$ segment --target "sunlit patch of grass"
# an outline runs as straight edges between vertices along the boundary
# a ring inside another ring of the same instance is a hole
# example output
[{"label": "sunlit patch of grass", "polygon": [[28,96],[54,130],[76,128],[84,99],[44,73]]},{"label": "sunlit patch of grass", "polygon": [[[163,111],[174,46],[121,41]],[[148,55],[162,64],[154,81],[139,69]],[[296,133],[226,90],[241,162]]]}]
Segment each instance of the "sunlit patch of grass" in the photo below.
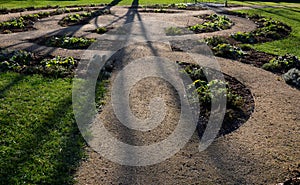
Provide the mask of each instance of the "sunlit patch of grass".
[{"label": "sunlit patch of grass", "polygon": [[[11,72],[0,73],[0,135],[1,139],[0,152],[0,164],[1,168],[0,175],[0,180],[2,184],[73,184],[73,174],[79,162],[84,156],[83,148],[85,143],[79,131],[75,122],[72,107],[72,78],[47,78],[40,75],[23,75]],[[103,96],[104,88],[100,88],[102,93],[97,92],[98,96]]]}]

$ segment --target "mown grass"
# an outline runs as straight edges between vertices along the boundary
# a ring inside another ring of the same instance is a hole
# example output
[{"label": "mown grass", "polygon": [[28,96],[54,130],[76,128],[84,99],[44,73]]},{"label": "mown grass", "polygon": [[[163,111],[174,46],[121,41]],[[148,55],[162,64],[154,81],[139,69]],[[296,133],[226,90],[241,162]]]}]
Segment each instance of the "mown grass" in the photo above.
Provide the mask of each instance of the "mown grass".
[{"label": "mown grass", "polygon": [[[133,2],[133,0],[45,0],[47,1],[41,0],[0,0],[0,8],[20,8],[33,7],[31,6],[38,7],[44,7],[49,5],[54,6],[58,5],[60,6],[79,5],[100,4],[104,3],[105,4],[111,3],[115,5],[131,5]],[[282,2],[275,3],[277,2],[261,1],[244,1],[232,0],[234,1],[229,0],[228,3],[231,4],[236,4],[249,6],[253,5],[272,6],[279,6],[296,7],[300,7],[300,3],[284,2],[280,1]],[[196,1],[192,0],[138,0],[138,4],[142,5],[155,4],[162,4],[183,3],[193,3]],[[219,3],[223,3],[226,1],[224,0],[198,0],[198,2],[207,2],[212,3],[214,2]]]},{"label": "mown grass", "polygon": [[[38,7],[44,7],[48,5],[54,6],[58,5],[61,6],[80,5],[101,4],[107,4],[111,3],[115,5],[131,5],[133,2],[133,0],[68,0],[55,0],[51,1],[51,0],[46,1],[40,0],[24,0],[14,1],[4,0],[0,0],[0,8],[16,8],[33,7],[31,6]],[[138,0],[138,4],[148,5],[146,4],[163,4],[180,3],[187,2],[183,0]],[[193,2],[195,1],[189,0],[186,1],[189,2]]]},{"label": "mown grass", "polygon": [[254,47],[255,49],[268,53],[279,55],[283,55],[287,53],[290,53],[296,55],[300,57],[300,8],[291,8],[285,7],[287,8],[271,8],[255,9],[239,11],[239,12],[243,12],[251,14],[257,14],[271,18],[285,23],[292,27],[292,31],[290,35],[287,38],[271,42],[269,42],[261,44],[255,44]]},{"label": "mown grass", "polygon": [[1,168],[0,175],[0,184],[72,184],[73,180],[72,175],[76,168],[79,162],[84,156],[83,148],[84,141],[76,125],[72,111],[72,101],[71,94],[72,82],[71,78],[61,79],[46,78],[40,75],[34,75],[28,76],[10,72],[0,73],[0,133],[1,137],[0,156],[0,164]]}]

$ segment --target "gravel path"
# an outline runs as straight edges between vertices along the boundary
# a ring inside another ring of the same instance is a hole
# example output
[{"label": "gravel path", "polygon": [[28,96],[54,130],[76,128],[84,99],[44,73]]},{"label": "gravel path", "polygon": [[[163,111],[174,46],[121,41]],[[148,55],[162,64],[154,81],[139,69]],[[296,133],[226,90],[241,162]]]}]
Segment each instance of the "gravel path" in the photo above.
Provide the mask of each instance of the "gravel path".
[{"label": "gravel path", "polygon": [[[174,156],[158,164],[144,167],[132,167],[119,165],[104,158],[90,148],[86,148],[88,156],[86,160],[82,162],[75,175],[78,184],[189,184],[274,184],[282,181],[289,176],[289,169],[294,169],[300,162],[300,140],[299,136],[300,130],[300,91],[290,87],[279,76],[252,66],[221,58],[216,58],[221,67],[222,72],[234,77],[250,88],[255,100],[255,110],[250,119],[236,131],[215,140],[209,148],[202,152],[198,151],[199,138],[195,132],[190,141]],[[190,25],[200,21],[192,16],[208,13],[212,11],[191,11],[175,14],[157,14],[141,13],[137,14],[123,7],[112,7],[113,15],[105,15],[94,19],[88,24],[83,26],[63,27],[58,26],[57,22],[65,15],[56,16],[41,20],[35,24],[37,30],[28,32],[0,35],[0,47],[14,49],[27,49],[42,54],[72,56],[79,58],[85,52],[81,50],[69,50],[40,46],[27,40],[49,35],[70,33],[73,35],[100,38],[101,36],[93,33],[87,32],[99,26],[107,25],[117,27],[133,20],[142,20],[146,22],[150,20],[157,20],[165,22],[171,21],[180,26]],[[131,109],[136,116],[142,119],[148,117],[150,113],[147,106],[152,97],[162,97],[167,103],[167,112],[164,121],[156,128],[148,133],[143,133],[130,130],[121,124],[113,113],[111,104],[108,97],[107,104],[96,118],[99,120],[104,120],[106,128],[117,138],[130,144],[143,145],[159,141],[166,137],[172,132],[178,121],[180,109],[176,92],[172,86],[164,81],[157,78],[148,78],[135,85],[130,93],[131,101]],[[172,60],[181,60],[190,61],[186,53],[172,52],[169,46],[159,44],[152,49],[144,45],[124,48],[122,58],[118,58],[119,64],[123,65],[140,57],[152,55],[154,50],[156,56],[168,57]],[[212,33],[198,34],[197,38],[209,37],[215,35],[227,35],[239,31],[251,31],[257,27],[254,23],[246,19],[234,17],[230,17],[236,24],[230,29]],[[112,80],[117,75],[113,74]]]}]

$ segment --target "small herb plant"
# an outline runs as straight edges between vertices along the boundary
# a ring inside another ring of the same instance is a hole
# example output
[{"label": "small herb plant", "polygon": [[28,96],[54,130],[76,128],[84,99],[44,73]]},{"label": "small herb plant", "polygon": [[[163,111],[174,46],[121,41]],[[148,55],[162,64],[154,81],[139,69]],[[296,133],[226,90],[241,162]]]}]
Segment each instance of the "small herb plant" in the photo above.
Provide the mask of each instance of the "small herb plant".
[{"label": "small herb plant", "polygon": [[107,32],[109,30],[105,27],[99,27],[94,31],[99,34],[103,34]]},{"label": "small herb plant", "polygon": [[53,47],[59,47],[69,49],[85,49],[89,47],[92,43],[96,41],[96,39],[83,38],[79,37],[60,36],[59,36],[52,36],[54,37],[47,38],[46,42],[45,40],[45,45]]},{"label": "small herb plant", "polygon": [[282,76],[285,81],[285,82],[298,88],[299,90],[300,88],[300,70],[296,68],[293,68],[291,69]]},{"label": "small herb plant", "polygon": [[231,59],[236,59],[241,58],[247,54],[239,48],[235,46],[229,45],[231,44],[227,44],[223,43],[225,44],[219,44],[216,46],[212,48],[212,50],[216,56],[218,56]]},{"label": "small herb plant", "polygon": [[300,69],[300,62],[297,56],[291,54],[287,54],[283,56],[279,56],[274,58],[267,63],[265,63],[262,67],[263,69],[274,72],[285,72],[293,68],[295,68]]},{"label": "small herb plant", "polygon": [[220,16],[216,14],[211,14],[213,15],[207,15],[200,18],[204,18],[206,20],[205,22],[201,24],[197,24],[193,26],[191,26],[188,28],[196,33],[212,32],[222,30],[228,29],[232,27],[233,26],[233,22],[226,16]]},{"label": "small herb plant", "polygon": [[49,59],[45,59],[40,62],[40,63],[44,69],[43,71],[45,74],[55,76],[55,77],[60,76],[66,76],[70,74],[70,73],[74,68],[76,64],[76,62],[73,57],[64,57],[56,56],[55,58]]},{"label": "small herb plant", "polygon": [[208,46],[213,47],[215,47],[220,44],[228,44],[228,40],[227,42],[226,38],[219,36],[212,36],[214,37],[205,38],[204,40]]},{"label": "small herb plant", "polygon": [[255,34],[251,32],[247,32],[241,33],[243,32],[238,32],[236,33],[231,35],[231,37],[238,41],[242,42],[243,43],[251,43],[249,44],[257,43],[257,39],[255,38]]}]

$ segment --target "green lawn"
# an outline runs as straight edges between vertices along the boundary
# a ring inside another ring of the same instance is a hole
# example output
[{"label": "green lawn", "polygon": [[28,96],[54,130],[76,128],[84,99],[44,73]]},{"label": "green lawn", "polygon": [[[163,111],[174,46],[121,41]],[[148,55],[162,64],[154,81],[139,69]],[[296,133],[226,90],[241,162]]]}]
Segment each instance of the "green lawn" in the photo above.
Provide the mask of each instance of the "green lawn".
[{"label": "green lawn", "polygon": [[288,38],[271,42],[264,43],[262,44],[258,44],[254,45],[255,48],[261,51],[265,52],[279,55],[283,55],[287,53],[291,53],[300,57],[300,8],[291,8],[285,7],[287,8],[266,8],[262,9],[244,10],[239,12],[247,12],[245,13],[253,14],[253,13],[273,18],[273,19],[281,21],[291,26],[292,28],[292,32]]},{"label": "green lawn", "polygon": [[0,73],[0,132],[1,137],[0,156],[0,164],[1,168],[0,177],[0,184],[72,184],[73,179],[72,175],[79,161],[84,155],[83,151],[84,141],[81,136],[75,123],[72,111],[72,102],[71,93],[72,83],[71,79],[57,79],[45,78],[40,75],[26,76],[10,72],[5,73]]},{"label": "green lawn", "polygon": [[[44,7],[48,5],[52,5],[53,6],[58,5],[62,6],[73,5],[83,5],[90,4],[111,3],[115,3],[118,5],[131,5],[133,1],[131,0],[68,0],[70,1],[64,0],[61,1],[57,0],[50,1],[32,0],[11,1],[9,0],[0,0],[0,8],[5,8],[28,7],[32,6],[39,7]],[[139,0],[139,4],[147,5],[148,4],[162,4],[181,3],[186,2],[185,0]],[[193,2],[192,0],[187,0],[187,2]]]},{"label": "green lawn", "polygon": [[[128,5],[132,4],[133,0],[50,0],[46,1],[40,0],[0,0],[0,8],[16,8],[33,7],[31,6],[40,7],[44,7],[48,5],[54,6],[59,5],[61,6],[74,5],[99,4],[102,3],[112,3],[120,5]],[[300,3],[296,3],[280,2],[279,3],[264,1],[244,1],[232,0],[234,1],[229,0],[228,3],[230,4],[251,5],[260,5],[279,6],[300,7]],[[166,4],[177,3],[196,2],[193,0],[139,0],[138,3],[142,5],[153,4]],[[226,1],[224,0],[198,0],[198,2],[212,2],[223,3]]]}]

